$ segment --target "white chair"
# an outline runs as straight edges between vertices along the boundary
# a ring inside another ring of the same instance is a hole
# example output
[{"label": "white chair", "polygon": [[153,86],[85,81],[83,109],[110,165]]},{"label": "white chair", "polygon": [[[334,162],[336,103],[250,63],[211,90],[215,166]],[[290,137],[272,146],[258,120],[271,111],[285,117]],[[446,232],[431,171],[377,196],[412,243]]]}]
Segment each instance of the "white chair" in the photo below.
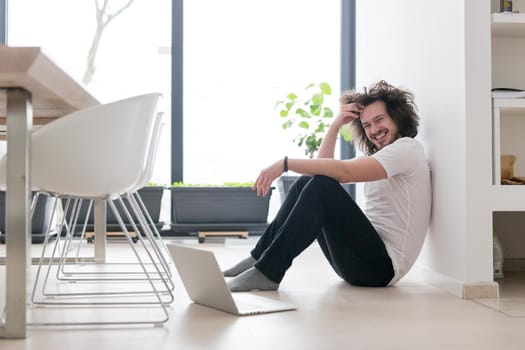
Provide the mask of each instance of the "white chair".
[{"label": "white chair", "polygon": [[[163,277],[169,285],[171,290],[175,289],[171,281],[171,271],[170,267],[171,261],[169,254],[159,232],[140,197],[139,192],[135,191],[124,196],[131,211],[131,215],[138,221],[138,231],[142,231],[143,235],[149,238],[149,242],[152,248],[155,252],[154,256],[159,258],[156,263],[162,265]],[[67,254],[70,250],[67,248],[62,249],[63,254],[60,259],[62,263],[57,271],[57,280],[82,281],[93,280],[106,281],[111,278],[107,272],[80,271],[68,269],[66,271],[66,262],[71,259]],[[147,158],[146,167],[136,187],[140,188],[146,185],[151,178],[162,127],[161,118],[162,116],[160,112],[156,118],[153,133],[152,141]],[[135,281],[138,279],[137,274],[144,274],[141,272],[133,272],[128,269],[124,272],[112,273],[114,275],[113,279],[120,281],[128,280]],[[85,229],[92,205],[92,199],[88,204],[88,209],[86,215],[86,221],[81,232],[81,237],[80,241],[82,242],[85,233]],[[79,258],[80,244],[78,244],[76,255],[74,258],[75,261],[82,264],[81,258]],[[73,239],[73,234],[68,234],[67,247],[69,247]],[[76,227],[76,221],[70,221],[69,227]],[[76,210],[80,209],[80,201],[71,205],[76,205]],[[141,212],[141,215],[137,215],[135,211]],[[138,234],[137,228],[133,229]],[[75,217],[76,213],[70,216]],[[51,294],[41,293],[50,296]]]},{"label": "white chair", "polygon": [[[92,306],[109,305],[158,305],[162,310],[162,317],[152,320],[131,320],[84,322],[67,322],[67,324],[127,324],[162,323],[168,320],[167,305],[173,301],[173,296],[168,263],[156,244],[161,235],[154,236],[148,229],[144,229],[144,239],[140,233],[138,235],[146,254],[139,253],[133,242],[116,206],[115,202],[133,224],[135,231],[140,232],[136,222],[136,218],[142,226],[147,220],[143,213],[144,208],[138,206],[133,194],[144,185],[147,177],[151,176],[152,158],[155,154],[156,136],[160,127],[156,127],[157,105],[161,95],[154,93],[134,97],[77,111],[44,126],[32,134],[32,179],[33,189],[53,195],[57,199],[55,207],[58,210],[61,199],[104,199],[119,222],[147,285],[148,289],[129,293],[107,291],[107,281],[117,281],[120,272],[112,275],[112,279],[104,279],[105,285],[92,292],[58,292],[51,295],[52,300],[35,300],[35,294],[41,273],[47,281],[51,273],[51,268],[58,258],[61,267],[66,261],[64,257],[69,243],[60,248],[57,240],[50,258],[47,271],[42,271],[45,259],[43,251],[35,280],[33,295],[33,302],[44,305],[88,305]],[[120,294],[130,294],[137,298],[142,295],[153,296],[154,301],[120,301]],[[5,183],[5,158],[0,163],[0,185]],[[101,295],[115,298],[107,301],[95,300],[91,297]],[[67,228],[69,223],[75,219],[64,217],[61,224]],[[133,213],[125,206],[122,197],[130,203]],[[68,301],[57,301],[57,297],[74,298]],[[79,296],[92,298],[84,301],[78,300]],[[147,268],[146,263],[155,267],[153,272]],[[146,240],[150,242],[154,248],[148,247]],[[50,240],[46,236],[45,247]],[[48,324],[63,324],[50,322]]]}]

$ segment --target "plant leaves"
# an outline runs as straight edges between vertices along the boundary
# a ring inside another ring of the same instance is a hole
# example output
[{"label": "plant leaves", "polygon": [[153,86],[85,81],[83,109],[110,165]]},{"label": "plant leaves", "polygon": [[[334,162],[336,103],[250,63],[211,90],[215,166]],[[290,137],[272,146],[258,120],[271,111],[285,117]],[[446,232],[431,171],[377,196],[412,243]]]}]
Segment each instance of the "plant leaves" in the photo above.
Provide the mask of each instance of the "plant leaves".
[{"label": "plant leaves", "polygon": [[340,129],[339,133],[343,138],[345,141],[350,142],[352,141],[352,136],[351,129],[349,124],[344,124]]},{"label": "plant leaves", "polygon": [[316,116],[320,116],[321,112],[321,105],[312,105],[310,106],[310,110],[312,114],[312,115]]},{"label": "plant leaves", "polygon": [[323,110],[323,118],[331,118],[335,115],[334,114],[331,108],[327,107],[324,107]]},{"label": "plant leaves", "polygon": [[309,156],[309,158],[313,158],[314,153],[316,152],[319,147],[320,143],[323,139],[316,139],[318,138],[314,134],[310,134],[307,138],[306,136],[305,143],[306,147],[305,154]]},{"label": "plant leaves", "polygon": [[305,121],[302,121],[298,123],[298,125],[300,128],[309,129],[309,123]]},{"label": "plant leaves", "polygon": [[[323,122],[328,118],[334,118],[334,113],[331,108],[324,106],[325,102],[325,96],[331,95],[332,90],[329,84],[325,82],[311,83],[304,88],[308,91],[298,95],[292,92],[289,93],[284,100],[277,101],[276,107],[283,102],[285,107],[281,106],[279,110],[280,117],[289,118],[282,125],[283,130],[290,128],[295,131],[299,131],[297,137],[293,138],[293,142],[299,147],[303,149],[306,155],[311,159],[315,154],[319,148],[327,128],[330,126],[329,122]],[[306,130],[302,135],[300,130]],[[295,118],[294,115],[300,116]]]},{"label": "plant leaves", "polygon": [[296,114],[300,115],[302,118],[311,119],[311,115],[305,110],[301,108],[299,108],[296,110]]},{"label": "plant leaves", "polygon": [[315,86],[315,84],[313,83],[308,84],[305,88],[305,90],[311,89],[310,88]]},{"label": "plant leaves", "polygon": [[293,124],[292,120],[287,120],[286,122],[282,124],[282,128],[285,129],[290,128]]},{"label": "plant leaves", "polygon": [[315,105],[322,105],[324,101],[324,95],[321,93],[317,93],[312,96],[312,103]]},{"label": "plant leaves", "polygon": [[322,123],[319,123],[315,131],[315,133],[319,133],[324,132],[325,129],[328,125],[321,122]]},{"label": "plant leaves", "polygon": [[173,182],[170,187],[253,187],[254,183],[253,181],[239,182],[225,182],[221,184],[213,183],[186,183],[179,181],[177,182]]},{"label": "plant leaves", "polygon": [[328,83],[324,82],[321,82],[319,85],[320,88],[323,94],[327,95],[331,95],[331,87]]}]

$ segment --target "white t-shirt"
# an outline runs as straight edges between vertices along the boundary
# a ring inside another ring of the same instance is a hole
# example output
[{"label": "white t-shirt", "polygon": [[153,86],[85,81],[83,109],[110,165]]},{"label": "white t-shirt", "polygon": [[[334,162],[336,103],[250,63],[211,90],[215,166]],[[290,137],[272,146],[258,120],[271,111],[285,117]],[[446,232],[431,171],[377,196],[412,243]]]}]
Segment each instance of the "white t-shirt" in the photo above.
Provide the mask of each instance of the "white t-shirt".
[{"label": "white t-shirt", "polygon": [[366,197],[365,212],[382,239],[393,264],[395,275],[389,284],[393,285],[408,272],[417,258],[423,245],[429,223],[431,208],[431,188],[430,169],[422,146],[417,140],[404,136],[372,155],[384,168],[387,175],[386,179],[366,183],[364,188]]}]

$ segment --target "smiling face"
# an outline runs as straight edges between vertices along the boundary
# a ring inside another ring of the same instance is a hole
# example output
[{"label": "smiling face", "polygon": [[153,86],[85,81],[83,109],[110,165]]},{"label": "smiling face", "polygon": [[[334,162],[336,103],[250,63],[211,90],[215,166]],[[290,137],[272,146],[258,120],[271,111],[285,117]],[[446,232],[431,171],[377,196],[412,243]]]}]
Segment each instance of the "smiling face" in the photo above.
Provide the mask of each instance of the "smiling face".
[{"label": "smiling face", "polygon": [[387,112],[385,103],[379,100],[367,106],[361,111],[360,118],[361,122],[366,134],[367,138],[376,146],[378,150],[394,142],[396,139],[400,137],[397,125],[395,123],[391,117]]}]

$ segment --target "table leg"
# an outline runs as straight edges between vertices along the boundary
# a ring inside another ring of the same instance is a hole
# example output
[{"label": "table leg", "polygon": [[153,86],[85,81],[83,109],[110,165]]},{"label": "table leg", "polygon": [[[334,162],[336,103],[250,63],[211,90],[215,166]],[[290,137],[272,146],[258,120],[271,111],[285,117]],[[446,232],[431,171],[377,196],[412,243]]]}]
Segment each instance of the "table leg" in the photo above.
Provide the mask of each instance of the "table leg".
[{"label": "table leg", "polygon": [[7,187],[6,196],[6,308],[5,313],[6,317],[3,336],[7,338],[26,338],[26,310],[28,282],[31,278],[30,269],[31,265],[30,261],[31,223],[29,219],[29,211],[31,199],[31,181],[30,177],[31,151],[32,110],[30,93],[22,89],[7,89],[7,166],[6,183]]}]

